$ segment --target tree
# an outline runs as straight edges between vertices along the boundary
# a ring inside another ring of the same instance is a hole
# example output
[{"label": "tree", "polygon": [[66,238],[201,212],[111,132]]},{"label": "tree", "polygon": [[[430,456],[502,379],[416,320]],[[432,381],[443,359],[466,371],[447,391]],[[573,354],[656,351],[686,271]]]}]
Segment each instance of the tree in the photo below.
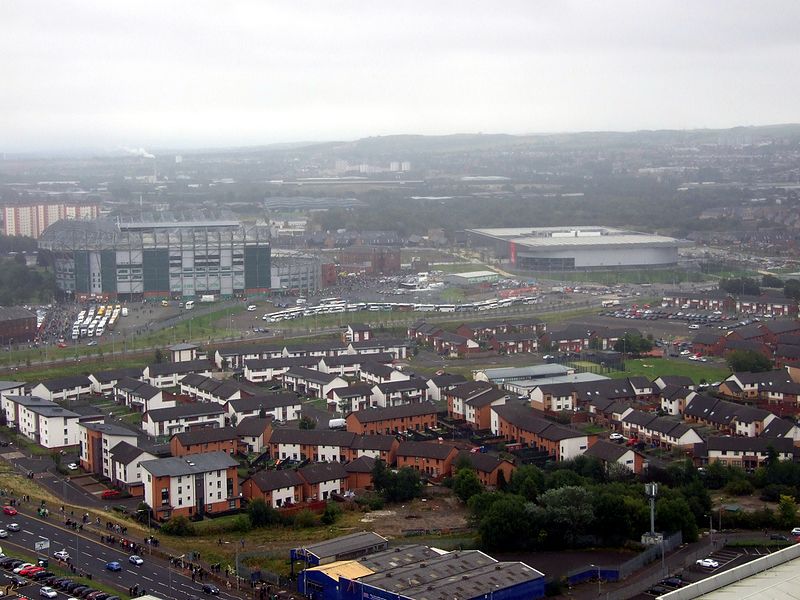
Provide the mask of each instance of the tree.
[{"label": "tree", "polygon": [[530,528],[531,516],[526,509],[526,504],[523,498],[513,495],[503,495],[490,506],[478,526],[482,546],[488,550],[511,550],[524,549],[531,543]]},{"label": "tree", "polygon": [[186,516],[176,516],[171,518],[161,527],[161,531],[165,534],[182,537],[186,537],[195,535],[195,530],[193,525]]},{"label": "tree", "polygon": [[742,295],[760,295],[761,291],[758,283],[755,279],[746,277],[738,278],[722,279],[719,284],[720,290],[733,294]]},{"label": "tree", "polygon": [[784,288],[784,282],[779,278],[771,274],[766,274],[762,276],[761,286],[769,288]]},{"label": "tree", "polygon": [[149,522],[152,511],[150,506],[146,502],[142,501],[137,506],[136,511],[133,516],[134,519],[140,523],[145,524]]},{"label": "tree", "polygon": [[798,507],[796,502],[792,496],[788,495],[781,495],[778,507],[778,517],[782,525],[786,528],[792,527],[796,525],[795,521],[797,517]]},{"label": "tree", "polygon": [[790,279],[785,282],[784,289],[784,295],[789,298],[796,300],[800,300],[800,280],[794,279]]},{"label": "tree", "polygon": [[758,352],[750,350],[736,350],[728,354],[727,362],[730,369],[735,372],[764,372],[772,369],[772,363],[769,358]]},{"label": "tree", "polygon": [[523,465],[512,472],[511,479],[508,486],[508,491],[513,494],[518,494],[530,501],[534,501],[545,488],[545,482],[544,473],[536,467],[531,465]]},{"label": "tree", "polygon": [[404,467],[395,472],[388,469],[382,460],[376,460],[372,472],[373,484],[375,488],[387,502],[403,502],[419,496],[422,490],[422,483],[418,472],[410,467]]},{"label": "tree", "polygon": [[338,505],[329,502],[326,507],[321,517],[321,523],[325,525],[332,525],[338,519],[342,512]]},{"label": "tree", "polygon": [[453,490],[455,494],[462,502],[467,503],[471,497],[482,492],[484,488],[475,471],[467,468],[462,468],[456,474],[453,484]]},{"label": "tree", "polygon": [[154,358],[156,364],[161,364],[164,360],[164,354],[161,348],[157,348],[155,351]]},{"label": "tree", "polygon": [[664,497],[658,500],[656,504],[656,523],[658,528],[665,533],[671,533],[679,530],[683,533],[683,542],[693,542],[697,540],[698,534],[698,528],[693,514],[686,500],[681,495],[675,495],[671,497]]},{"label": "tree", "polygon": [[310,430],[315,429],[317,424],[315,420],[310,417],[306,416],[302,416],[298,424],[299,429]]},{"label": "tree", "polygon": [[251,526],[254,528],[264,527],[270,525],[275,524],[280,522],[280,515],[277,510],[270,506],[260,497],[251,501],[248,506],[247,511],[250,521]]},{"label": "tree", "polygon": [[571,545],[577,537],[587,532],[594,521],[594,497],[592,492],[585,487],[573,486],[565,486],[555,489],[550,489],[541,496],[540,501],[545,510],[550,528],[556,539],[566,539]]}]

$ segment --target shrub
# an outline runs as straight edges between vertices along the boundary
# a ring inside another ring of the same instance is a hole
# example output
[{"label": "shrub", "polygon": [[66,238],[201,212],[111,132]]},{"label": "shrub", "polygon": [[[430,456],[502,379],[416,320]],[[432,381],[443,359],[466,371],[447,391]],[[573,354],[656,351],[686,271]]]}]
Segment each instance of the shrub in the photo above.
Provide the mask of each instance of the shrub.
[{"label": "shrub", "polygon": [[342,512],[338,505],[332,503],[328,503],[321,517],[321,523],[327,525],[332,525],[338,519]]},{"label": "shrub", "polygon": [[170,518],[161,528],[161,531],[166,534],[182,537],[186,537],[195,535],[195,529],[192,523],[185,516],[178,516]]},{"label": "shrub", "polygon": [[726,493],[736,496],[747,496],[752,494],[754,490],[753,486],[747,479],[736,479],[729,482],[725,487]]},{"label": "shrub", "polygon": [[316,517],[314,513],[307,509],[303,509],[296,514],[293,519],[293,523],[294,527],[299,528],[307,528],[314,527],[317,523]]}]

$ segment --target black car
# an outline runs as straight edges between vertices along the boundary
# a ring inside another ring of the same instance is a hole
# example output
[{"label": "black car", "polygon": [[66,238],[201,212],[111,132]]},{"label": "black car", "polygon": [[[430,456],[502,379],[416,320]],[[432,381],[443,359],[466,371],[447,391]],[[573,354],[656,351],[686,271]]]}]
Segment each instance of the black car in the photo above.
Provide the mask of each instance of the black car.
[{"label": "black car", "polygon": [[99,591],[89,587],[85,588],[87,589],[81,591],[77,593],[73,591],[73,594],[83,598],[96,591]]},{"label": "black car", "polygon": [[79,596],[81,592],[82,592],[91,588],[87,587],[89,586],[79,585],[78,586],[68,591],[73,595],[76,596]]},{"label": "black car", "polygon": [[111,594],[103,592],[101,592],[101,593],[95,596],[93,600],[107,600],[111,595]]},{"label": "black car", "polygon": [[3,568],[5,568],[11,570],[12,570],[20,565],[22,565],[25,561],[18,559],[13,559],[8,565]]},{"label": "black car", "polygon": [[0,567],[5,568],[12,563],[15,559],[12,557],[6,557],[1,559],[0,560]]},{"label": "black car", "polygon": [[24,586],[29,584],[27,583],[29,583],[27,579],[18,575],[15,575],[11,577],[11,579],[16,586]]},{"label": "black car", "polygon": [[41,581],[40,583],[47,586],[54,587],[54,582],[60,579],[61,579],[59,575],[54,575],[46,578]]},{"label": "black car", "polygon": [[54,573],[45,570],[34,574],[32,577],[34,580],[39,581],[46,578],[54,575]]},{"label": "black car", "polygon": [[676,588],[684,586],[683,580],[678,577],[669,577],[664,579],[660,583],[664,585]]},{"label": "black car", "polygon": [[202,585],[202,589],[203,593],[213,595],[218,595],[221,593],[220,592],[219,588],[211,584],[206,583]]},{"label": "black car", "polygon": [[770,540],[785,541],[789,541],[789,537],[785,535],[779,534],[771,534],[770,536]]},{"label": "black car", "polygon": [[119,597],[115,595],[111,595],[113,596],[109,596],[104,600],[121,600],[120,597]]},{"label": "black car", "polygon": [[647,593],[657,596],[668,593],[670,590],[665,587],[660,585],[656,585],[649,589]]}]

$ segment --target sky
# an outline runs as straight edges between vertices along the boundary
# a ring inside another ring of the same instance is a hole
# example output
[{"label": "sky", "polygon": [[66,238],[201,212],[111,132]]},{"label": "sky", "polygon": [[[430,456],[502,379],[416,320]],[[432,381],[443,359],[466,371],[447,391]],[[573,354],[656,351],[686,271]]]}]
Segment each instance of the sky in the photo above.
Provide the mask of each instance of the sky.
[{"label": "sky", "polygon": [[434,1],[172,0],[4,0],[0,8],[0,152],[20,152],[79,149],[225,147],[301,141],[343,140],[389,134],[512,133],[601,130],[680,129],[800,122],[800,3],[795,0],[635,0],[540,0]]}]

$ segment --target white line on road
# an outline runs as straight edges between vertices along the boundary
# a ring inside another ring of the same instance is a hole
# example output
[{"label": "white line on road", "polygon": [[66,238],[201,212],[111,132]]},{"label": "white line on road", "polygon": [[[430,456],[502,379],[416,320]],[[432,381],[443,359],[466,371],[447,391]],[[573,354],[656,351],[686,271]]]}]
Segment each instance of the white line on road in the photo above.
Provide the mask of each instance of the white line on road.
[{"label": "white line on road", "polygon": [[30,531],[23,529],[23,533],[30,535],[34,535],[34,533]]},{"label": "white line on road", "polygon": [[146,576],[142,576],[142,579],[146,580],[151,582],[154,581],[154,580]]},{"label": "white line on road", "polygon": [[137,573],[131,570],[127,569],[126,568],[126,572],[136,575],[137,575]]}]

